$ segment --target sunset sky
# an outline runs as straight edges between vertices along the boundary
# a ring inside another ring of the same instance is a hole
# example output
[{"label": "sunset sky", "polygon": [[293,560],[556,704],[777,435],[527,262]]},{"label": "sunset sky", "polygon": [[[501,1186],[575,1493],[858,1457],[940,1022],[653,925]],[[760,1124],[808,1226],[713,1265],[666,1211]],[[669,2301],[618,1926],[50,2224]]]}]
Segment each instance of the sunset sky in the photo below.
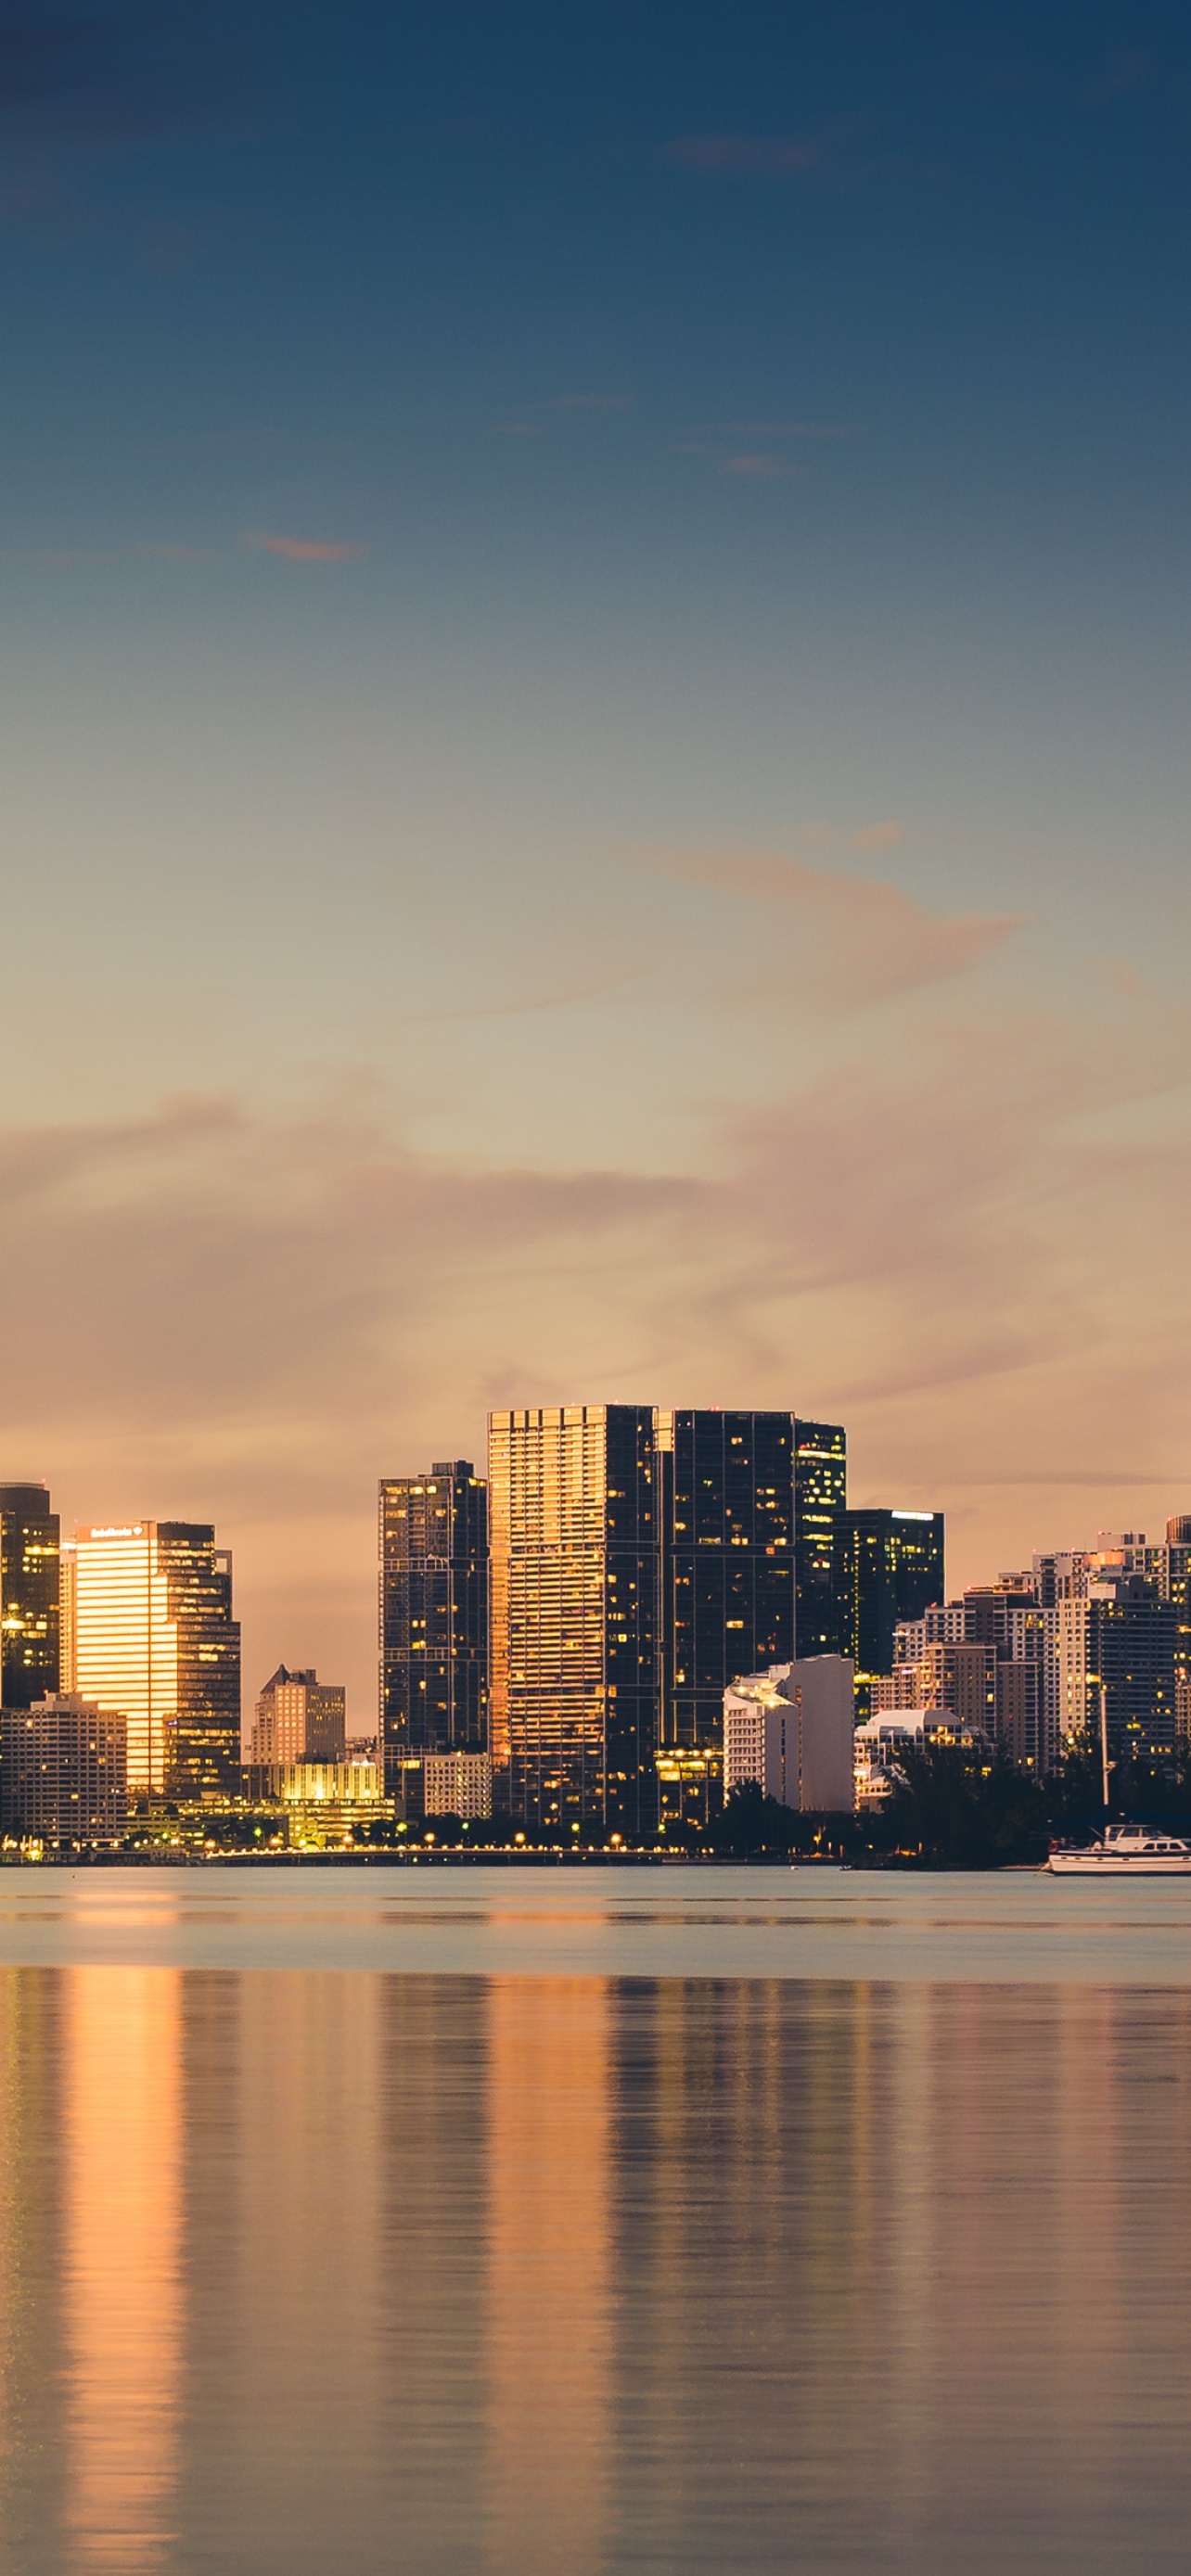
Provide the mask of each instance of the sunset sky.
[{"label": "sunset sky", "polygon": [[248,1702],[278,1659],[348,1681],[352,1725],[375,1713],[375,1479],[482,1447],[489,1404],[611,1400],[788,1405],[848,1424],[853,1500],[947,1509],[952,1584],[1191,1505],[1186,1279],[1191,1261],[1188,792],[1191,34],[1176,5],[783,5],[715,0],[91,6],[0,7],[0,643],[3,677],[4,1477],[45,1476],[66,1520],[150,1514],[214,1519],[235,1552]]}]

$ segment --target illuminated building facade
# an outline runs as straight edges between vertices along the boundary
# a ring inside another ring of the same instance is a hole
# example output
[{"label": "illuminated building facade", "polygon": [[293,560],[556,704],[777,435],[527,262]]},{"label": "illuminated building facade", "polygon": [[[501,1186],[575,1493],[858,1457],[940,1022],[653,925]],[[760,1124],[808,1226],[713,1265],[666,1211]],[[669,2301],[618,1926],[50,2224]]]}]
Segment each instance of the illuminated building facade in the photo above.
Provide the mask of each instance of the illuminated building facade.
[{"label": "illuminated building facade", "polygon": [[721,1739],[725,1689],[735,1677],[793,1657],[795,1631],[795,1434],[792,1414],[674,1408],[654,1415],[661,1507],[661,1740],[667,1747],[711,1745]]},{"label": "illuminated building facade", "polygon": [[809,1658],[838,1651],[838,1623],[834,1587],[834,1535],[837,1516],[846,1508],[847,1451],[844,1427],[793,1418],[794,1492],[795,1634],[798,1657]]},{"label": "illuminated building facade", "polygon": [[1156,1585],[1137,1574],[1106,1575],[1090,1581],[1083,1596],[1060,1599],[1055,1611],[1055,1662],[1060,1731],[1066,1745],[1098,1738],[1102,1694],[1111,1756],[1115,1759],[1134,1754],[1168,1755],[1176,1743],[1176,1651],[1179,1621],[1175,1604],[1161,1596]]},{"label": "illuminated building facade", "polygon": [[250,1747],[250,1764],[264,1767],[306,1761],[340,1763],[346,1761],[346,1700],[343,1686],[319,1685],[314,1669],[290,1671],[282,1664],[264,1686],[257,1700]]},{"label": "illuminated building facade", "polygon": [[895,1631],[899,1623],[922,1618],[928,1606],[944,1602],[944,1514],[882,1509],[848,1510],[835,1516],[833,1563],[840,1650],[851,1658],[855,1667],[857,1719],[866,1720],[871,1711],[871,1680],[893,1672],[895,1656]]},{"label": "illuminated building facade", "polygon": [[127,1721],[128,1790],[131,1796],[170,1795],[185,1800],[222,1800],[240,1787],[240,1635],[232,1613],[231,1555],[216,1548],[212,1525],[143,1521],[134,1525],[80,1527],[75,1534],[74,1683],[80,1693],[122,1713]]},{"label": "illuminated building facade", "polygon": [[5,1833],[17,1840],[37,1840],[49,1845],[111,1845],[122,1839],[127,1819],[127,1730],[125,1718],[77,1695],[51,1695],[27,1708],[0,1712],[0,1818]]},{"label": "illuminated building facade", "polygon": [[48,1491],[42,1484],[8,1484],[0,1486],[0,1704],[7,1709],[23,1709],[60,1688],[59,1615],[59,1518],[51,1511]]},{"label": "illuminated building facade", "polygon": [[380,1603],[380,1723],[386,1791],[404,1798],[406,1774],[419,1776],[425,1754],[484,1753],[488,1738],[488,1488],[468,1460],[438,1461],[425,1473],[382,1480],[379,1489]]},{"label": "illuminated building facade", "polygon": [[491,1584],[491,1742],[497,1794],[517,1825],[588,1837],[616,1831],[633,1840],[653,1834],[660,1688],[658,1467],[652,1407],[617,1404],[494,1412],[489,1421]]}]

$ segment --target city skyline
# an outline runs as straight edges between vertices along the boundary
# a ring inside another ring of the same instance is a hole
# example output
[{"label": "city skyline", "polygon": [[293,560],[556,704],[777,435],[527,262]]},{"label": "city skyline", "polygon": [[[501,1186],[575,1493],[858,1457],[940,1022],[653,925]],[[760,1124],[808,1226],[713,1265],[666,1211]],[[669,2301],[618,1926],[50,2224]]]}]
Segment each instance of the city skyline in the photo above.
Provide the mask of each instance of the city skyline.
[{"label": "city skyline", "polygon": [[[272,1667],[282,1661],[334,1674],[347,1693],[347,1734],[361,1737],[375,1734],[379,1713],[377,1650],[377,1481],[372,1481],[366,1570],[352,1587],[361,1597],[354,1609],[335,1611],[314,1600],[273,1612],[264,1606],[269,1587],[254,1576],[252,1558],[231,1544],[231,1533],[220,1527],[229,1544],[224,1552],[235,1559],[237,1621],[242,1639],[244,1741],[248,1740],[256,1699]],[[1054,1556],[1053,1542],[1023,1539],[996,1561],[979,1556],[954,1533],[949,1515],[943,1510],[947,1525],[947,1590],[949,1597],[990,1584],[998,1574]],[[77,1529],[93,1525],[79,1521],[48,1476],[8,1480],[7,1492],[43,1493],[63,1534],[64,1551]],[[1077,1534],[1068,1527],[1065,1537],[1077,1553],[1119,1533],[1126,1515],[1093,1524],[1091,1511]],[[1164,1531],[1170,1518],[1179,1519],[1176,1479],[1150,1516],[1153,1532]],[[102,1526],[149,1526],[150,1514],[132,1514],[124,1523],[114,1511]],[[858,1504],[849,1499],[850,1512],[889,1511],[888,1503]],[[404,1476],[384,1475],[382,1483],[398,1483],[427,1473],[410,1466]],[[321,1636],[332,1640],[326,1651],[317,1655],[309,1641]],[[823,1429],[792,1415],[798,1428]],[[182,1514],[162,1512],[160,1518],[179,1520]],[[680,1408],[662,1407],[657,1411],[670,1416]],[[484,1457],[484,1443],[472,1443]]]},{"label": "city skyline", "polygon": [[372,1596],[372,1487],[410,1459],[473,1454],[489,1407],[570,1400],[798,1406],[849,1426],[856,1502],[946,1508],[957,1568],[975,1573],[1102,1521],[1149,1526],[1191,1458],[1180,1297],[1186,1265],[1186,361],[1169,317],[1182,307],[1186,14],[1155,0],[1138,39],[1072,10],[777,12],[759,0],[703,16],[517,3],[496,23],[470,0],[409,26],[373,4],[85,15],[76,34],[30,0],[36,70],[1,92],[5,346],[21,395],[0,427],[0,658],[8,713],[3,850],[11,954],[2,1172],[6,1344],[22,1356],[0,1408],[4,1455],[50,1482],[69,1513],[214,1518],[244,1567],[254,1671],[285,1657],[342,1673]]}]

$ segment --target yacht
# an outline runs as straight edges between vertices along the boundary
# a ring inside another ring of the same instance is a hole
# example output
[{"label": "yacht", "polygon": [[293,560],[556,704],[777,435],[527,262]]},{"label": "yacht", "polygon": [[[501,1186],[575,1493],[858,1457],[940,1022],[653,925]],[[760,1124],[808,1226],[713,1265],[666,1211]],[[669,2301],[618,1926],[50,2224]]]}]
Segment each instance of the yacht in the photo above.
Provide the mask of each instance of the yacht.
[{"label": "yacht", "polygon": [[1046,1866],[1053,1874],[1078,1874],[1100,1877],[1107,1875],[1191,1874],[1191,1841],[1160,1828],[1121,1823],[1107,1825],[1101,1840],[1081,1849],[1052,1849]]}]

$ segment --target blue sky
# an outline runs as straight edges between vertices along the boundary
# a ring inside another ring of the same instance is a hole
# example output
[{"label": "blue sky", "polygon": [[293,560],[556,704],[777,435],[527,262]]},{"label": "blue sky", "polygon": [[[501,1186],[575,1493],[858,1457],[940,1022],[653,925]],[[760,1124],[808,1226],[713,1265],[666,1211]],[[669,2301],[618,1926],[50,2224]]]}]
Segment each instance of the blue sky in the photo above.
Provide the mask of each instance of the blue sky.
[{"label": "blue sky", "polygon": [[849,1421],[857,1498],[947,1505],[956,1578],[1185,1503],[1188,348],[1191,38],[1175,8],[436,7],[0,9],[0,564],[9,1324],[34,1364],[8,1388],[9,1473],[47,1473],[67,1512],[203,1511],[234,1537],[255,1660],[335,1663],[367,1711],[374,1476],[478,1444],[487,1403],[580,1396],[795,1403]]}]

